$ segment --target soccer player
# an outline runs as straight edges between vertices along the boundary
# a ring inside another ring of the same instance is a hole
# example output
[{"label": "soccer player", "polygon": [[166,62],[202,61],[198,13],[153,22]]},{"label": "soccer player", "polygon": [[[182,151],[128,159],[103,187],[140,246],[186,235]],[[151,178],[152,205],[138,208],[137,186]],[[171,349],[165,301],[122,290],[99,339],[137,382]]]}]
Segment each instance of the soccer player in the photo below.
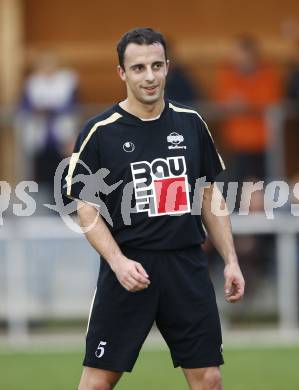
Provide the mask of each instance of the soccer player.
[{"label": "soccer player", "polygon": [[[86,340],[86,350],[79,390],[100,390],[113,389],[124,371],[131,372],[142,345],[155,321],[170,350],[174,366],[182,368],[190,389],[217,390],[223,389],[219,367],[223,363],[221,330],[214,290],[209,277],[206,256],[200,246],[205,238],[204,225],[212,242],[224,260],[225,294],[229,302],[239,301],[244,294],[244,282],[234,248],[229,217],[214,215],[212,203],[220,200],[225,208],[224,199],[214,183],[217,176],[224,168],[207,126],[197,112],[163,97],[169,63],[164,36],[149,28],[131,30],[122,36],[117,47],[119,59],[118,74],[126,84],[127,98],[87,122],[77,141],[68,169],[66,195],[78,200],[78,212],[80,223],[88,240],[102,257],[97,287],[91,307]],[[212,184],[203,189],[202,203],[196,183],[203,177]],[[96,205],[100,205],[100,216]]]}]

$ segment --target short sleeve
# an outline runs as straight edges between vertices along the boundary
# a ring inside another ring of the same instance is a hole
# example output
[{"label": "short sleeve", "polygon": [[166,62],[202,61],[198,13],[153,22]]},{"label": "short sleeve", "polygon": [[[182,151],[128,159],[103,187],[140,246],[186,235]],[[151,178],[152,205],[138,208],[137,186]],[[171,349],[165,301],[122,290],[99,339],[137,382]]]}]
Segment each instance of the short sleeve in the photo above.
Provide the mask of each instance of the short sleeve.
[{"label": "short sleeve", "polygon": [[73,198],[92,203],[98,204],[99,189],[97,185],[100,182],[95,178],[99,175],[100,165],[100,156],[98,144],[98,139],[97,126],[89,122],[84,127],[78,137],[63,180],[62,193],[69,198]]},{"label": "short sleeve", "polygon": [[201,177],[206,177],[206,181],[213,183],[218,175],[224,170],[225,170],[225,166],[221,156],[218,152],[215,145],[211,134],[206,123],[202,119],[200,124],[201,136],[200,150],[201,158],[201,166],[200,170],[201,174]]}]

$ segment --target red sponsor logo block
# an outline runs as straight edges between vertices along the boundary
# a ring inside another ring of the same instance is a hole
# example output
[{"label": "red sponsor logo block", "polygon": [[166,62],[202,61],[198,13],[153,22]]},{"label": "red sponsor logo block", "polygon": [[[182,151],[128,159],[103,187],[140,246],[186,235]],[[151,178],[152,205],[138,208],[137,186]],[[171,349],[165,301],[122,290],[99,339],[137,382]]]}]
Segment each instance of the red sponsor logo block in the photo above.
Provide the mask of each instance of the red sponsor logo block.
[{"label": "red sponsor logo block", "polygon": [[166,159],[158,158],[151,162],[145,161],[140,161],[131,163],[131,167],[136,201],[136,208],[137,212],[147,212],[150,217],[162,215],[170,215],[186,213],[190,212],[189,187],[186,172],[186,164],[184,156],[173,156]]},{"label": "red sponsor logo block", "polygon": [[169,178],[154,180],[154,184],[156,204],[156,208],[157,214],[168,214],[173,213],[184,212],[188,211],[188,204],[187,193],[188,189],[186,176],[180,176],[182,177]]}]

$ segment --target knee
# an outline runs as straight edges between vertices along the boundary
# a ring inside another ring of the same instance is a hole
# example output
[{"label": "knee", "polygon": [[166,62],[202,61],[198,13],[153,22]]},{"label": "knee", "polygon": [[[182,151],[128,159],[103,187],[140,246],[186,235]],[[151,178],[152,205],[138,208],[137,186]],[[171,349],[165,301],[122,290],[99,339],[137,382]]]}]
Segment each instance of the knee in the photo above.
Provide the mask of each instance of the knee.
[{"label": "knee", "polygon": [[222,385],[221,374],[219,369],[215,367],[209,367],[211,368],[204,369],[204,371],[202,377],[202,385],[203,389],[210,390],[222,390]]},{"label": "knee", "polygon": [[81,377],[79,385],[78,390],[112,390],[119,379],[122,373],[94,368],[88,367],[84,367]]},{"label": "knee", "polygon": [[113,389],[113,385],[108,381],[104,379],[94,379],[90,380],[86,383],[80,383],[78,390],[111,390]]}]

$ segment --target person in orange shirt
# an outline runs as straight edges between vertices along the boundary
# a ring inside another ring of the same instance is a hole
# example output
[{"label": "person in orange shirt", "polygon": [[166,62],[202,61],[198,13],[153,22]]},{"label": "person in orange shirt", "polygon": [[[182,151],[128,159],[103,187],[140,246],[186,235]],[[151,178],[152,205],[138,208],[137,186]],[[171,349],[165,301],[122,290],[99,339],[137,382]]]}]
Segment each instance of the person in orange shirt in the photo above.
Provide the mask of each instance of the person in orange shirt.
[{"label": "person in orange shirt", "polygon": [[235,179],[242,180],[253,176],[260,179],[265,179],[265,153],[267,146],[267,131],[264,114],[268,105],[278,103],[282,95],[282,89],[278,75],[273,67],[261,61],[257,43],[251,36],[240,36],[233,43],[230,62],[218,69],[216,89],[216,98],[224,115],[221,137],[224,145],[232,158],[232,168]]}]

